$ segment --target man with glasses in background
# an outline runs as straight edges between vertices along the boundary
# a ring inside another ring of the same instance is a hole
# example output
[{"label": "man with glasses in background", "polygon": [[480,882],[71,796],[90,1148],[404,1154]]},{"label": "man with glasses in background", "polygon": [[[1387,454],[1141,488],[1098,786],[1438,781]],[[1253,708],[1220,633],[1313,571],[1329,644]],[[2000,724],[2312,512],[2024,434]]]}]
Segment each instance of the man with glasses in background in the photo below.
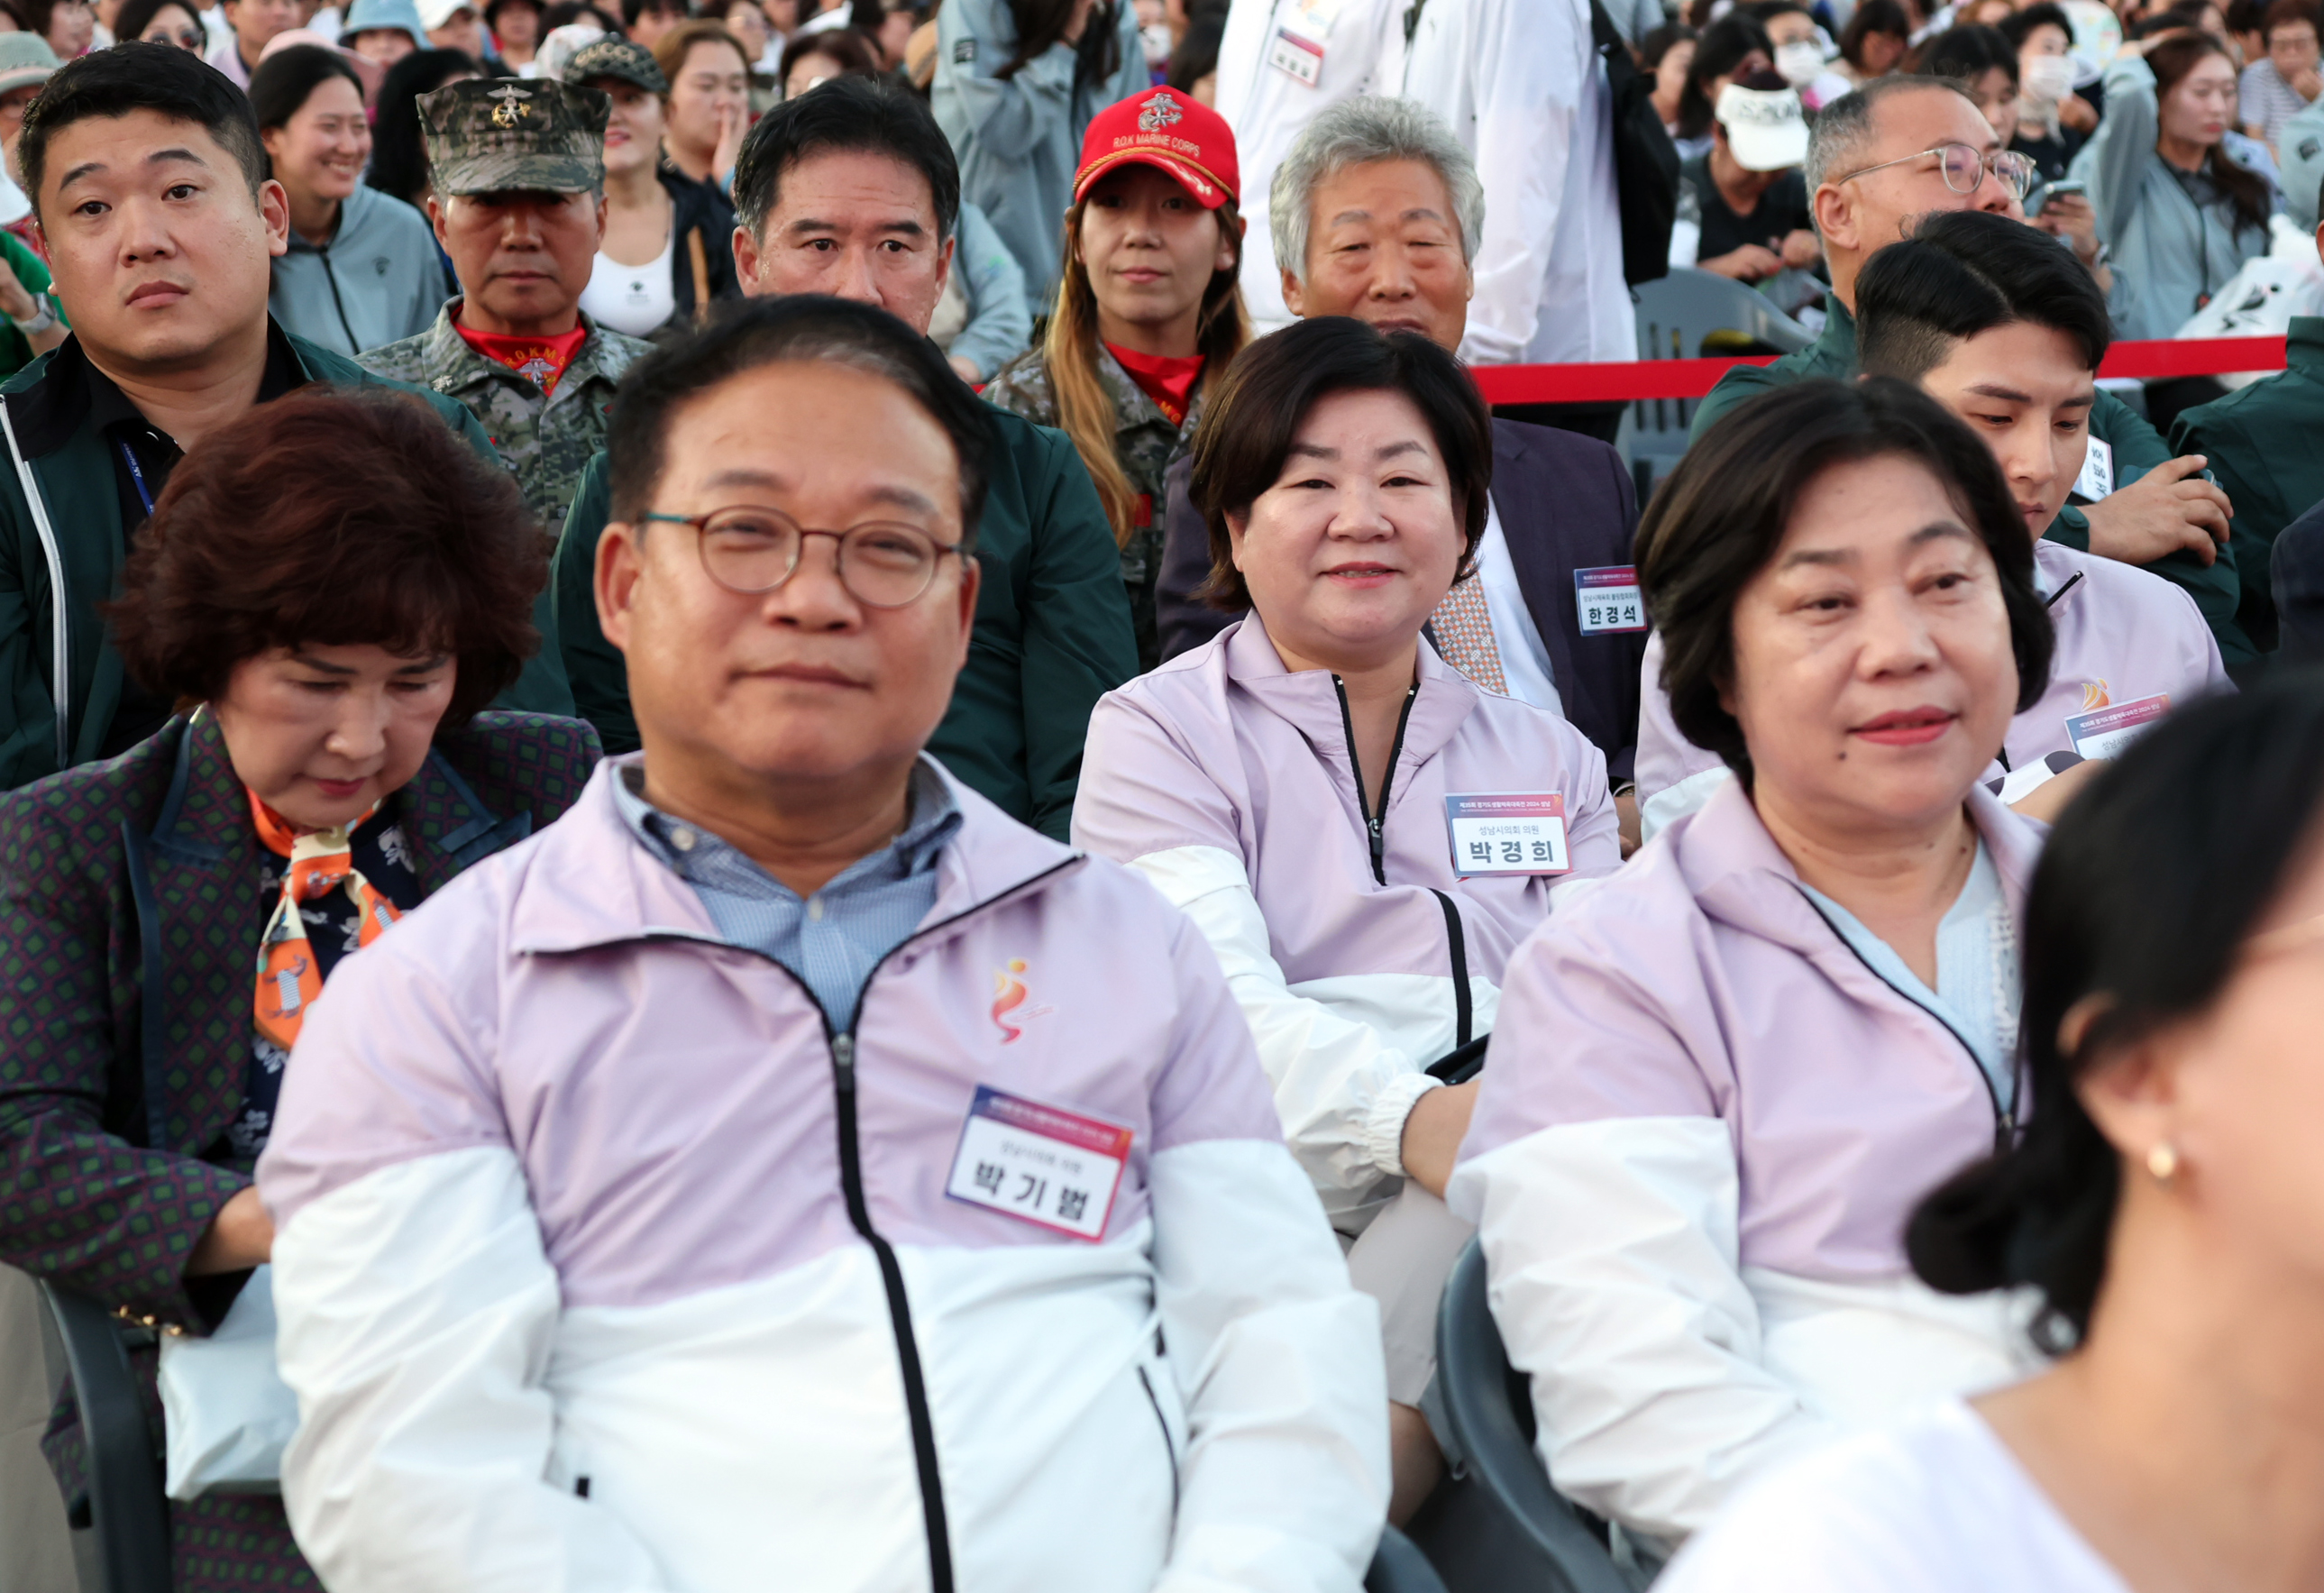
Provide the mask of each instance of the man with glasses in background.
[{"label": "man with glasses in background", "polygon": [[[1717,419],[1750,396],[1812,377],[1853,378],[1857,372],[1854,284],[1869,255],[1904,236],[1923,215],[1974,208],[2024,220],[2022,202],[2035,173],[2030,158],[2004,149],[1973,101],[1950,79],[1895,76],[1875,80],[1824,107],[1812,126],[1804,174],[1831,284],[1824,328],[1816,343],[1768,366],[1731,369],[1696,409],[1691,433],[1698,440]],[[2064,510],[2047,534],[2069,547],[2144,567],[2190,591],[2230,665],[2257,656],[2235,617],[2243,593],[2227,539],[2232,509],[2225,493],[2200,475],[2206,462],[2200,455],[2174,458],[2156,428],[2103,389],[2090,417],[2091,459],[2075,490],[2086,504]]]}]

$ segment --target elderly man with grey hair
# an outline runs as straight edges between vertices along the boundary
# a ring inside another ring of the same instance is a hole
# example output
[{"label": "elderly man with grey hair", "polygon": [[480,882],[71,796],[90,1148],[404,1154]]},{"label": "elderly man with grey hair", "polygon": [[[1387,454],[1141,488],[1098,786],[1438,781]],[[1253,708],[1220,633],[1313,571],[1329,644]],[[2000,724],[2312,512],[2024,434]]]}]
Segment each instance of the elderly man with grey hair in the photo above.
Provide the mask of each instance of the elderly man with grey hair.
[{"label": "elderly man with grey hair", "polygon": [[[1593,439],[1545,427],[1496,419],[1491,508],[1480,553],[1480,578],[1456,585],[1430,627],[1436,650],[1480,685],[1561,714],[1604,752],[1618,791],[1631,778],[1644,634],[1604,594],[1622,589],[1637,512],[1630,477],[1616,450]],[[1414,100],[1360,97],[1325,109],[1295,142],[1277,169],[1269,191],[1269,224],[1285,301],[1296,317],[1351,316],[1387,331],[1413,331],[1450,350],[1461,345],[1474,284],[1472,263],[1484,226],[1485,197],[1474,163],[1444,121]],[[1159,585],[1160,640],[1166,658],[1209,639],[1233,619],[1193,599],[1212,562],[1207,529],[1187,497],[1188,461],[1168,476],[1165,561]]]}]

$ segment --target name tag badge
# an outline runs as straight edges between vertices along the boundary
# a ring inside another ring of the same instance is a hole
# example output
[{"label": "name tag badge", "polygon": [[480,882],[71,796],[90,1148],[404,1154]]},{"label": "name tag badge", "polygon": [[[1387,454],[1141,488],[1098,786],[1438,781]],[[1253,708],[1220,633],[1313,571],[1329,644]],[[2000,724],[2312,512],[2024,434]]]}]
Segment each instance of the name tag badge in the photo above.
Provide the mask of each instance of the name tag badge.
[{"label": "name tag badge", "polygon": [[2089,439],[2084,465],[2072,489],[2072,493],[2092,502],[2107,498],[2115,488],[2113,453],[2110,444],[2094,437]]},{"label": "name tag badge", "polygon": [[1561,793],[1492,792],[1450,794],[1445,798],[1454,872],[1458,878],[1560,874],[1570,870],[1565,819]]},{"label": "name tag badge", "polygon": [[2084,759],[2112,759],[2166,714],[2171,704],[2167,694],[2157,695],[2065,718],[2065,723],[2074,751]]},{"label": "name tag badge", "polygon": [[980,1085],[966,1119],[945,1190],[948,1198],[980,1206],[1081,1239],[1097,1241],[1102,1238],[1126,1166],[1134,1134],[1131,1128]]},{"label": "name tag badge", "polygon": [[1319,40],[1311,38],[1289,26],[1277,28],[1269,46],[1268,63],[1273,69],[1283,72],[1308,87],[1314,87],[1319,81],[1324,57],[1324,44]]},{"label": "name tag badge", "polygon": [[1635,566],[1623,566],[1577,569],[1574,573],[1579,628],[1582,635],[1642,631],[1649,630]]}]

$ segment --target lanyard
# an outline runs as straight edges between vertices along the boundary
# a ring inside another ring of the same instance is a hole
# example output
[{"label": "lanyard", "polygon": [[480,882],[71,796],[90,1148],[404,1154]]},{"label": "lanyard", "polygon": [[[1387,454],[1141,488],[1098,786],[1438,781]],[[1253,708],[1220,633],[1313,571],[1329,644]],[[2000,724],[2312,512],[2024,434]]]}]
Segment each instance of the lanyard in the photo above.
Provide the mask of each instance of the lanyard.
[{"label": "lanyard", "polygon": [[124,439],[117,443],[120,453],[130,473],[134,485],[149,520],[154,512],[154,500],[147,486],[139,464],[133,450]]}]

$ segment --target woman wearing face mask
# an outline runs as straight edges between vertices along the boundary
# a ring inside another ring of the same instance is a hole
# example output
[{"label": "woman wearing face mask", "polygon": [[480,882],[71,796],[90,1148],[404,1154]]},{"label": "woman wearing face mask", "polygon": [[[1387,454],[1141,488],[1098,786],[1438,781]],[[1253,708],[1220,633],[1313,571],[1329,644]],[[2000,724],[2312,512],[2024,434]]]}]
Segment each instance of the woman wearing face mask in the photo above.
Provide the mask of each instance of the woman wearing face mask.
[{"label": "woman wearing face mask", "polygon": [[605,231],[579,307],[599,324],[637,337],[687,330],[706,318],[713,302],[741,296],[732,253],[732,226],[703,198],[699,186],[662,170],[659,160],[668,85],[652,53],[627,39],[603,39],[584,47],[564,67],[565,81],[600,90],[612,101],[604,143]]},{"label": "woman wearing face mask", "polygon": [[[1003,370],[984,391],[987,401],[1071,436],[1103,502],[1119,546],[1143,668],[1159,663],[1155,594],[1161,555],[1165,472],[1190,447],[1209,387],[1250,336],[1237,286],[1243,224],[1238,211],[1235,143],[1223,117],[1167,87],[1150,90],[1107,109],[1091,123],[1065,220],[1065,254],[1045,340]],[[1167,148],[1139,141],[1140,132],[1168,129]]]},{"label": "woman wearing face mask", "polygon": [[[595,732],[579,722],[482,711],[539,643],[528,616],[547,573],[544,545],[514,486],[410,397],[309,389],[260,406],[202,441],[177,468],[132,553],[108,622],[128,670],[162,700],[198,704],[117,760],[72,769],[0,798],[0,959],[41,973],[0,988],[0,1258],[98,1303],[198,1335],[214,1331],[269,1256],[273,1231],[251,1180],[305,1010],[337,968],[464,870],[554,820],[578,794],[598,756]],[[279,1497],[212,1494],[171,1506],[179,1592],[316,1586],[292,1542]],[[77,1426],[51,1442],[65,1475],[78,1474]],[[150,1386],[154,1351],[132,1351]]]},{"label": "woman wearing face mask", "polygon": [[2061,180],[2098,120],[2097,111],[2073,89],[2079,68],[2071,53],[2071,23],[2054,0],[2038,0],[1999,25],[2018,53],[2020,92],[2017,131],[2010,147],[2034,159],[2043,183]]},{"label": "woman wearing face mask", "polygon": [[1978,784],[1993,746],[2047,679],[2051,643],[2023,521],[1986,445],[1916,389],[1880,380],[1806,382],[1739,406],[1692,447],[1640,524],[1637,575],[1668,649],[1662,674],[1681,723],[1742,777],[1648,843],[1617,878],[1561,907],[1511,958],[1473,1119],[1445,1199],[1478,1228],[1511,1362],[1530,1377],[1541,1453],[1558,1488],[1643,1540],[1650,1553],[1702,1528],[1747,1479],[1918,1399],[1995,1384],[2025,1364],[2006,1298],[1944,1299],[1910,1277],[1901,1241],[1904,1218],[1925,1190],[2013,1136],[2022,1095],[2014,1065],[2018,911],[2043,837]]},{"label": "woman wearing face mask", "polygon": [[2313,1123],[2324,1104],[2324,1073],[2314,1041],[2324,1017],[2324,703],[2312,680],[2274,680],[2249,697],[2208,704],[2155,731],[2076,805],[2043,856],[2026,907],[2024,1043],[2028,1086],[2043,1104],[2015,1146],[1961,1173],[1919,1207],[1905,1239],[1917,1275],[1947,1294],[2027,1287],[2039,1296],[2034,1339],[2055,1364],[2039,1377],[1969,1400],[1949,1399],[1827,1451],[1747,1498],[1656,1583],[1668,1593],[1822,1593],[1907,1587],[1923,1593],[2129,1593],[2129,1588],[2302,1593],[2324,1584],[2324,1363]]},{"label": "woman wearing face mask", "polygon": [[1703,30],[1687,72],[1680,103],[1678,131],[1674,142],[1683,161],[1710,152],[1716,105],[1722,90],[1739,77],[1773,70],[1773,48],[1766,31],[1753,16],[1732,12]]},{"label": "woman wearing face mask", "polygon": [[[2271,180],[2245,165],[2222,144],[2236,113],[2237,72],[2227,48],[2206,33],[2180,30],[2126,44],[2107,70],[2105,118],[2071,166],[2071,175],[2088,183],[2100,235],[2135,288],[2132,304],[2116,307],[2118,332],[2130,338],[2168,338],[2209,302],[2246,261],[2267,251],[2269,216],[2282,203]],[[2225,391],[2211,377],[2150,382],[2147,393],[2149,417],[2163,430],[2181,410]]]},{"label": "woman wearing face mask", "polygon": [[[1473,579],[1492,458],[1489,414],[1452,355],[1415,333],[1384,335],[1349,318],[1317,318],[1255,343],[1235,364],[1197,440],[1194,479],[1214,558],[1207,592],[1246,616],[1213,640],[1102,700],[1092,719],[1074,815],[1074,843],[1135,868],[1187,912],[1221,959],[1257,1040],[1292,1147],[1352,1252],[1357,1284],[1382,1300],[1396,1472],[1392,1518],[1401,1520],[1429,1491],[1437,1459],[1416,1407],[1433,1369],[1434,1304],[1466,1232],[1437,1199],[1477,1091],[1473,1082],[1440,1087],[1429,1066],[1491,1028],[1503,966],[1514,947],[1548,916],[1554,887],[1612,871],[1620,855],[1602,754],[1556,714],[1480,689],[1443,662],[1421,631],[1457,579]],[[1488,806],[1487,792],[1513,813],[1563,807],[1563,821],[1527,818],[1528,837],[1452,816]]]},{"label": "woman wearing face mask", "polygon": [[1132,0],[949,0],[939,13],[931,108],[959,161],[963,198],[983,210],[1026,276],[1030,315],[1045,313],[1059,279],[1058,219],[1073,200],[1078,156],[1090,121],[1102,110],[1150,87]]},{"label": "woman wearing face mask", "polygon": [[1766,30],[1771,41],[1775,70],[1801,96],[1803,107],[1811,113],[1851,90],[1853,84],[1829,67],[1823,31],[1805,5],[1797,0],[1765,0],[1749,10]]},{"label": "woman wearing face mask", "polygon": [[273,262],[270,310],[287,330],[349,357],[428,329],[449,292],[430,227],[413,207],[364,184],[373,137],[356,72],[336,50],[298,44],[266,56],[253,77],[248,93],[273,176],[290,198],[290,235],[287,253]]}]

